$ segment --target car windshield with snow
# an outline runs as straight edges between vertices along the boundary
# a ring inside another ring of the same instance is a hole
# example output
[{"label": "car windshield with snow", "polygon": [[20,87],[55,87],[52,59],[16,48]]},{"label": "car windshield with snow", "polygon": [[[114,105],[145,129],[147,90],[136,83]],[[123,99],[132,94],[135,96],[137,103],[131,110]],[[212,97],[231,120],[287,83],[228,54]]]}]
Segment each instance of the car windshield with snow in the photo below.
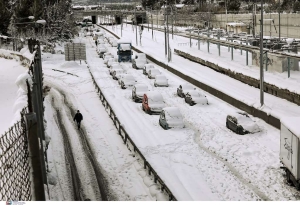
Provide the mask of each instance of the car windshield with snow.
[{"label": "car windshield with snow", "polygon": [[134,77],[132,75],[128,74],[124,74],[121,76],[121,80],[120,84],[122,89],[126,89],[127,88],[135,85],[136,81]]},{"label": "car windshield with snow", "polygon": [[119,79],[121,75],[127,73],[122,69],[114,69],[112,73],[113,78],[114,80],[118,80]]},{"label": "car windshield with snow", "polygon": [[249,117],[247,113],[243,112],[235,112],[237,113],[233,113],[227,116],[226,121],[226,126],[229,130],[230,129],[238,134],[243,135],[243,134],[254,133],[259,132],[260,130],[257,124]]},{"label": "car windshield with snow", "polygon": [[157,75],[160,75],[161,73],[159,70],[154,68],[154,69],[149,70],[148,74],[148,78],[151,79],[155,79],[156,74]]},{"label": "car windshield with snow", "polygon": [[163,75],[156,75],[155,77],[154,86],[157,87],[168,87],[168,79]]},{"label": "car windshield with snow", "polygon": [[143,73],[144,75],[148,75],[149,68],[150,69],[151,69],[155,68],[153,64],[148,64],[150,63],[146,64],[145,65],[143,69]]},{"label": "car windshield with snow", "polygon": [[165,107],[167,108],[163,108],[161,113],[160,114],[159,122],[160,126],[164,129],[177,128],[184,128],[184,124],[182,115],[177,107]]},{"label": "car windshield with snow", "polygon": [[146,56],[144,53],[138,53],[132,61],[132,67],[136,69],[143,69],[145,65],[146,63],[147,65],[147,61]]}]

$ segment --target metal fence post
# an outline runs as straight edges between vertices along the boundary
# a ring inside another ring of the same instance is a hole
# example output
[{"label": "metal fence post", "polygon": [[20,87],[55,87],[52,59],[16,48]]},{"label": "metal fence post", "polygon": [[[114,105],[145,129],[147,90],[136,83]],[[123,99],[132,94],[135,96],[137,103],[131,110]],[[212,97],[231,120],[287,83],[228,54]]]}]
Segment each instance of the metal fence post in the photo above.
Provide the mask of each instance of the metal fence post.
[{"label": "metal fence post", "polygon": [[[288,78],[290,78],[290,63],[291,65],[290,61],[290,57],[287,58],[288,68]],[[288,50],[288,54],[290,51],[291,50]]]},{"label": "metal fence post", "polygon": [[[242,46],[240,50],[241,54],[242,56]],[[240,42],[240,45],[242,45],[242,42]]]},{"label": "metal fence post", "polygon": [[[220,52],[220,42],[218,42],[218,51],[219,57],[221,53]],[[220,40],[220,33],[218,33],[218,40]]]},{"label": "metal fence post", "polygon": [[200,50],[200,29],[198,29],[198,50]]},{"label": "metal fence post", "polygon": [[46,201],[44,186],[43,165],[43,160],[42,156],[39,151],[40,150],[39,145],[38,128],[37,124],[36,113],[31,113],[25,114],[24,118],[26,126],[28,139],[30,156],[31,160],[32,174],[34,197],[36,201]]},{"label": "metal fence post", "polygon": [[210,52],[209,49],[209,39],[210,35],[208,34],[207,42],[207,46],[208,54]]},{"label": "metal fence post", "polygon": [[192,46],[191,39],[191,29],[190,32],[190,48]]},{"label": "metal fence post", "polygon": [[[231,46],[231,59],[233,62],[233,46]],[[230,41],[233,42],[233,40]]]},{"label": "metal fence post", "polygon": [[[246,50],[246,64],[248,67],[249,62],[248,64],[248,50]],[[248,45],[248,41],[246,41],[246,45]]]},{"label": "metal fence post", "polygon": [[267,72],[268,69],[268,60],[267,51],[265,54],[265,60],[266,58],[265,63],[265,68]]}]

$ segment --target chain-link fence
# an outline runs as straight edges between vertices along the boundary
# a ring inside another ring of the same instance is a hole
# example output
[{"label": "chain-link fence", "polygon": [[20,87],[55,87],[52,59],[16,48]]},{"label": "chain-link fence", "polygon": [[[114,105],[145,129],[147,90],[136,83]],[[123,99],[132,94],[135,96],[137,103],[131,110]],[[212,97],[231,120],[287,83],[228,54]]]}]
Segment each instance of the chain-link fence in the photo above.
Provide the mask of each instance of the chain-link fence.
[{"label": "chain-link fence", "polygon": [[14,124],[5,134],[0,137],[0,200],[3,201],[13,200],[14,201],[26,201],[31,200],[31,189],[30,172],[29,159],[28,142],[26,134],[26,128],[23,116],[28,113],[28,109],[24,108],[21,112],[21,120]]}]

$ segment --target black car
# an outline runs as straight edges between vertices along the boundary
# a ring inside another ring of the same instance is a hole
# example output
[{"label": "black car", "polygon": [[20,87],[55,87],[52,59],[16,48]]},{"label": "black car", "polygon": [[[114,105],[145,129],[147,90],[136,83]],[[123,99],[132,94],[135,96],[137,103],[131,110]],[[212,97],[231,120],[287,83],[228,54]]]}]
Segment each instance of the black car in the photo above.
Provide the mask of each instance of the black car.
[{"label": "black car", "polygon": [[250,133],[255,133],[260,131],[258,126],[246,113],[242,112],[238,112],[227,116],[226,121],[226,127],[231,130],[240,135],[242,135]]}]

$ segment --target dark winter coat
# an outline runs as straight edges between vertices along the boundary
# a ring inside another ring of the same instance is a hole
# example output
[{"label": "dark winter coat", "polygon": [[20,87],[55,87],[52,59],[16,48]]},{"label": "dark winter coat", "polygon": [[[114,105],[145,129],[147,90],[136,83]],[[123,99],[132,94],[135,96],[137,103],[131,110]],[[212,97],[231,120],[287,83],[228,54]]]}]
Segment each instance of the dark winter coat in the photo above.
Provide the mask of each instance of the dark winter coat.
[{"label": "dark winter coat", "polygon": [[74,118],[74,122],[76,120],[78,122],[79,122],[84,119],[83,118],[83,117],[81,113],[76,113],[76,114]]}]

